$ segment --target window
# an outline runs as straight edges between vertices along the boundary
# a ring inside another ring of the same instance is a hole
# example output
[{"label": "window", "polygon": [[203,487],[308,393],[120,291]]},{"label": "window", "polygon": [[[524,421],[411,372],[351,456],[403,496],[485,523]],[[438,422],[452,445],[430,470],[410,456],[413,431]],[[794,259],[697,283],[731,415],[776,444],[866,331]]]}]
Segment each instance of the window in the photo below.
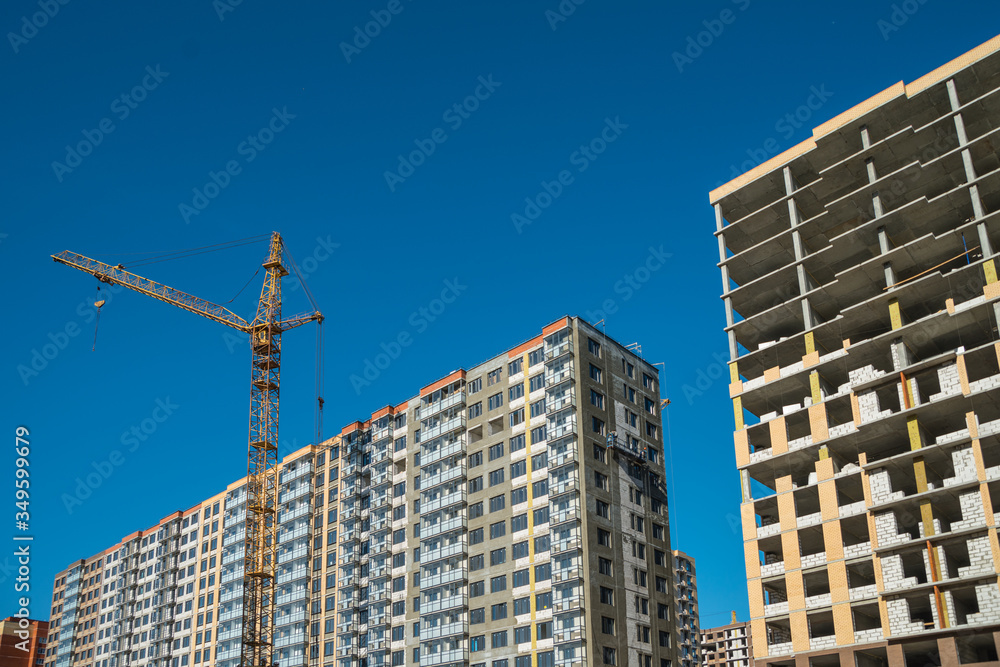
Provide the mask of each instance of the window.
[{"label": "window", "polygon": [[524,434],[520,434],[510,439],[510,450],[511,454],[524,449],[526,445],[525,438]]},{"label": "window", "polygon": [[509,417],[509,423],[510,427],[516,426],[524,422],[524,409],[520,407],[520,409],[510,412]]},{"label": "window", "polygon": [[468,408],[468,416],[470,419],[478,417],[482,415],[482,402],[478,402]]},{"label": "window", "polygon": [[530,411],[530,417],[534,418],[541,415],[545,413],[545,402],[544,398],[530,404],[529,413]]},{"label": "window", "polygon": [[537,497],[544,496],[548,494],[548,479],[543,479],[532,484],[532,493],[533,497]]},{"label": "window", "polygon": [[469,518],[473,519],[481,517],[484,513],[483,506],[483,502],[481,501],[469,506]]},{"label": "window", "polygon": [[482,451],[481,451],[468,455],[468,464],[470,468],[476,467],[482,464],[483,460]]},{"label": "window", "polygon": [[669,620],[669,609],[668,605],[662,603],[658,603],[657,610],[657,618],[664,620]]},{"label": "window", "polygon": [[538,348],[538,349],[531,351],[528,356],[529,362],[529,367],[532,367],[543,362],[544,360],[544,352],[543,348]]},{"label": "window", "polygon": [[666,578],[657,576],[655,579],[655,587],[657,591],[663,593],[667,592],[667,582]]},{"label": "window", "polygon": [[635,392],[634,388],[630,387],[625,383],[623,383],[623,395],[629,402],[635,403]]},{"label": "window", "polygon": [[649,375],[643,372],[642,377],[643,387],[652,390],[653,388],[653,378]]},{"label": "window", "polygon": [[478,608],[470,611],[470,624],[480,624],[485,622],[485,608]]},{"label": "window", "polygon": [[603,394],[592,389],[590,393],[590,400],[593,405],[600,409],[604,409],[604,400],[605,398]]},{"label": "window", "polygon": [[504,445],[502,442],[497,444],[490,446],[488,451],[489,453],[489,461],[493,462],[492,461],[503,456],[504,452]]},{"label": "window", "polygon": [[616,659],[616,649],[611,647],[603,647],[603,660],[604,664],[613,666],[617,664]]},{"label": "window", "polygon": [[602,490],[607,491],[609,490],[608,477],[600,472],[594,471],[594,479],[595,487]]},{"label": "window", "polygon": [[489,475],[489,483],[490,487],[503,483],[505,478],[505,472],[503,468],[498,469],[490,472]]},{"label": "window", "polygon": [[527,514],[520,514],[515,516],[511,520],[511,532],[517,532],[528,528]]},{"label": "window", "polygon": [[550,547],[550,535],[546,533],[534,539],[535,551],[537,553],[543,553],[549,551]]},{"label": "window", "polygon": [[640,642],[646,643],[650,643],[650,630],[649,626],[641,625],[637,625],[637,635]]},{"label": "window", "polygon": [[662,540],[664,533],[664,528],[661,524],[652,523],[652,534],[654,539]]},{"label": "window", "polygon": [[[523,626],[514,628],[514,638],[515,644],[523,644],[531,641],[531,630],[530,626]],[[530,656],[524,656],[529,658],[527,665],[530,667]]]},{"label": "window", "polygon": [[601,624],[601,629],[603,634],[612,635],[612,637],[615,633],[615,619],[607,617],[602,617]]},{"label": "window", "polygon": [[499,408],[503,406],[503,394],[504,393],[500,392],[488,397],[488,410],[491,411]]},{"label": "window", "polygon": [[483,490],[483,480],[482,476],[479,476],[468,481],[468,489],[469,493],[475,493]]},{"label": "window", "polygon": [[645,559],[645,545],[637,542],[633,542],[632,545],[633,552],[633,556],[639,559]]},{"label": "window", "polygon": [[533,471],[538,470],[542,468],[547,467],[547,451],[543,451],[542,453],[532,456],[532,467]]},{"label": "window", "polygon": [[654,549],[654,563],[659,566],[666,566],[665,559],[665,553],[658,549]]},{"label": "window", "polygon": [[512,505],[516,505],[527,501],[527,487],[519,487],[511,491],[511,501]]},{"label": "window", "polygon": [[536,611],[542,611],[551,608],[552,602],[552,595],[551,591],[548,591],[536,594],[535,601],[536,607]]},{"label": "window", "polygon": [[606,452],[605,448],[598,444],[593,444],[593,455],[595,459],[603,463],[606,463]]},{"label": "window", "polygon": [[609,516],[609,504],[599,499],[595,499],[595,510],[597,515],[608,520]]},{"label": "window", "polygon": [[544,563],[535,566],[535,581],[546,581],[551,579],[551,563]]},{"label": "window", "polygon": [[598,558],[599,564],[599,573],[603,575],[612,576],[612,561],[601,557]]},{"label": "window", "polygon": [[503,369],[501,367],[487,373],[487,386],[491,386],[501,381]]},{"label": "window", "polygon": [[670,647],[670,633],[666,631],[659,631],[659,645],[662,647]]},{"label": "window", "polygon": [[484,539],[484,533],[483,528],[477,528],[469,531],[469,541],[471,545],[482,543]]},{"label": "window", "polygon": [[522,460],[511,464],[511,479],[515,479],[522,476],[526,474],[526,460]]},{"label": "window", "polygon": [[470,652],[476,652],[484,650],[486,645],[485,642],[485,635],[478,635],[470,638]]},{"label": "window", "polygon": [[548,523],[549,519],[549,508],[547,505],[545,506],[534,510],[534,514],[533,519],[536,526],[542,524]]},{"label": "window", "polygon": [[476,393],[482,389],[482,378],[480,377],[474,379],[468,383],[468,389],[470,394]]},{"label": "window", "polygon": [[546,440],[547,433],[547,429],[546,425],[542,425],[531,430],[531,437],[533,443],[537,443]]},{"label": "window", "polygon": [[589,373],[591,378],[597,382],[602,382],[602,370],[594,365],[590,363],[589,369]]},{"label": "window", "polygon": [[599,358],[601,357],[601,344],[593,339],[588,337],[588,351],[593,355]]},{"label": "window", "polygon": [[505,497],[503,494],[490,498],[489,503],[491,513],[505,509]]},{"label": "window", "polygon": [[597,417],[592,415],[592,431],[599,435],[605,435],[605,422]]},{"label": "window", "polygon": [[490,525],[490,539],[496,539],[502,537],[506,534],[506,521],[500,521]]},{"label": "window", "polygon": [[545,386],[545,378],[544,374],[539,374],[529,379],[529,392],[534,392],[544,388]]},{"label": "window", "polygon": [[479,554],[470,557],[469,561],[469,565],[470,571],[477,571],[485,567],[483,554]]},{"label": "window", "polygon": [[637,595],[635,599],[636,601],[636,612],[645,615],[649,615],[649,602],[648,598],[642,597]]},{"label": "window", "polygon": [[491,610],[491,618],[494,622],[500,620],[507,618],[507,603],[500,603],[492,605]]},{"label": "window", "polygon": [[530,612],[530,599],[526,597],[514,599],[513,608],[515,616],[529,614]]},{"label": "window", "polygon": [[527,568],[515,571],[512,575],[512,587],[517,588],[523,586],[529,585],[529,572]]},{"label": "window", "polygon": [[505,591],[507,587],[507,582],[506,575],[501,575],[491,578],[490,583],[490,589],[491,593],[495,593]]},{"label": "window", "polygon": [[524,386],[521,382],[510,387],[508,391],[509,400],[512,401],[516,400],[524,396]]},{"label": "window", "polygon": [[495,566],[500,565],[506,562],[506,547],[490,551],[490,560],[491,566]]},{"label": "window", "polygon": [[643,587],[647,587],[647,572],[643,570],[637,568],[633,568],[633,575],[634,583],[639,586]]},{"label": "window", "polygon": [[523,370],[523,356],[522,358],[518,358],[508,364],[508,372],[509,376],[512,376],[522,372]]},{"label": "window", "polygon": [[506,630],[492,633],[491,640],[491,647],[495,649],[507,646],[508,642],[508,634]]},{"label": "window", "polygon": [[470,597],[479,597],[485,594],[485,581],[479,581],[477,582],[473,582],[469,584],[469,593]]},{"label": "window", "polygon": [[603,586],[599,588],[599,598],[601,603],[614,606],[614,593],[613,589],[604,587]]}]

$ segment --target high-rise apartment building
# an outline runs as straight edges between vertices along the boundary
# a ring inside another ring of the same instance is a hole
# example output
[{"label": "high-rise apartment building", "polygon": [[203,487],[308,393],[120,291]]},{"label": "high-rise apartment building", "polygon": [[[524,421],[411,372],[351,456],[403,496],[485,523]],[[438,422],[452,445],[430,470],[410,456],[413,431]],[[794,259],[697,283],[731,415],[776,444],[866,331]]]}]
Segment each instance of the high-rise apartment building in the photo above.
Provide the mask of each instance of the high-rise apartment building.
[{"label": "high-rise apartment building", "polygon": [[696,567],[694,559],[682,551],[673,550],[672,554],[674,562],[674,595],[677,607],[676,614],[676,635],[678,667],[697,667],[701,661]]},{"label": "high-rise apartment building", "polygon": [[754,667],[752,647],[751,625],[746,622],[737,622],[734,611],[732,623],[728,625],[701,630],[701,641],[702,663],[703,667]]},{"label": "high-rise apartment building", "polygon": [[729,345],[736,456],[742,487],[742,518],[754,653],[758,666],[997,664],[1000,611],[998,521],[1000,514],[1000,339],[997,328],[1000,293],[994,247],[1000,247],[1000,134],[1000,37],[908,84],[899,83],[814,129],[812,137],[713,192]]},{"label": "high-rise apartment building", "polygon": [[[577,665],[668,667],[675,661],[673,567],[669,535],[657,369],[578,318],[564,318],[544,328],[541,335],[467,371],[462,369],[424,387],[416,396],[345,427],[337,437],[284,456],[279,467],[278,550],[275,657],[282,667],[424,667],[471,664],[480,667],[545,667]],[[239,657],[243,563],[244,480],[184,512],[177,512],[57,575],[47,667],[236,667]]]},{"label": "high-rise apartment building", "polygon": [[46,643],[48,634],[48,622],[25,618],[9,617],[0,621],[0,667],[40,667],[44,664]]}]

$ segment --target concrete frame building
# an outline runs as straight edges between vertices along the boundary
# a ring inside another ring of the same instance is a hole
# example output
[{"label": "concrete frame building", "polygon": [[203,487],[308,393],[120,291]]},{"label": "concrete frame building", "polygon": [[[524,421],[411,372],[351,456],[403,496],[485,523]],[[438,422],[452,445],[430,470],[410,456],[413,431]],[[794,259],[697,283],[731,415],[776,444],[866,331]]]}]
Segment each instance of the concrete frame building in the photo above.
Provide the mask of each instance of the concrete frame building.
[{"label": "concrete frame building", "polygon": [[[472,664],[478,667],[566,667],[577,664],[668,667],[675,663],[673,569],[670,545],[657,369],[580,319],[565,317],[545,327],[539,336],[469,370],[459,370],[423,388],[418,395],[345,427],[337,437],[284,456],[279,466],[279,550],[275,656],[281,667],[429,667]],[[171,515],[102,552],[77,562],[56,577],[47,667],[236,667],[239,658],[245,497],[242,480],[188,510]]]},{"label": "concrete frame building", "polygon": [[754,654],[759,666],[833,666],[997,664],[1000,635],[1000,546],[996,532],[1000,519],[1000,337],[997,329],[1000,293],[994,249],[1000,244],[1000,36],[909,84],[899,83],[814,129],[813,137],[712,192],[729,343],[736,456],[742,488],[742,518]]},{"label": "concrete frame building", "polygon": [[48,622],[25,618],[9,617],[0,621],[0,667],[41,667],[44,663],[46,646],[48,634]]},{"label": "concrete frame building", "polygon": [[695,560],[684,552],[674,549],[672,553],[674,561],[674,595],[677,606],[676,617],[676,636],[678,667],[696,667],[701,663],[699,614],[698,609],[697,580]]},{"label": "concrete frame building", "polygon": [[735,612],[733,612],[732,624],[701,630],[701,650],[703,667],[754,667],[751,627],[750,623],[744,622],[737,622]]}]

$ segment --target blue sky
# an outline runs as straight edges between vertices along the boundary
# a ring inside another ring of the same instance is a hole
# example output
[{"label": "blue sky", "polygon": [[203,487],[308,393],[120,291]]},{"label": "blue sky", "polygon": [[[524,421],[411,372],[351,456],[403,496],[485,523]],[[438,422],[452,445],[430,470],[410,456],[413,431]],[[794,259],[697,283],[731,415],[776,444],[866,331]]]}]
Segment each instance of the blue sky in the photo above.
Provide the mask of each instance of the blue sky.
[{"label": "blue sky", "polygon": [[[131,293],[108,294],[93,352],[95,280],[50,262],[49,255],[66,248],[115,263],[132,261],[126,253],[183,249],[281,230],[326,315],[326,432],[414,394],[427,382],[505,351],[564,313],[595,320],[608,300],[607,334],[627,343],[639,340],[648,361],[665,362],[673,466],[671,505],[675,545],[697,558],[703,626],[723,624],[732,608],[747,617],[743,554],[737,524],[739,490],[732,445],[732,412],[720,361],[726,352],[713,217],[706,193],[741,170],[809,136],[812,127],[900,80],[910,81],[994,36],[1000,9],[995,3],[930,0],[767,5],[759,0],[677,3],[554,0],[439,4],[421,0],[272,3],[242,0],[113,3],[75,0],[11,0],[0,11],[7,158],[0,167],[6,202],[0,253],[13,287],[6,293],[4,426],[11,439],[18,424],[32,431],[32,616],[47,618],[52,576],[69,564],[219,490],[245,473],[248,348],[221,326]],[[146,276],[217,302],[229,301],[252,276],[264,250],[258,245],[141,267]],[[286,335],[281,428],[289,449],[312,441],[314,333],[305,327]],[[80,477],[106,464],[128,431],[166,410],[170,413],[82,503],[65,506]],[[350,379],[402,332],[414,341],[367,385]],[[12,575],[0,557],[3,615],[16,611]],[[459,296],[432,320],[420,314],[450,285]],[[259,280],[231,304],[241,315],[251,315]],[[287,312],[309,308],[301,291],[286,295]],[[642,283],[647,258],[671,255]]]}]

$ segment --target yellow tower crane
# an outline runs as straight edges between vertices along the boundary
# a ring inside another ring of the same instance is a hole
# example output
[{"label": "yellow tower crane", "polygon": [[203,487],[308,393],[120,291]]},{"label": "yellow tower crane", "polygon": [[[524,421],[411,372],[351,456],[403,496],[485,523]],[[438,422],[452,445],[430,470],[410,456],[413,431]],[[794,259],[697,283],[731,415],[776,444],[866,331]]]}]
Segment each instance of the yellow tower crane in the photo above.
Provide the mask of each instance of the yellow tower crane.
[{"label": "yellow tower crane", "polygon": [[[318,310],[287,319],[281,320],[281,278],[289,274],[284,265],[285,258],[295,271],[295,264],[285,249],[280,235],[276,232],[271,235],[268,259],[263,264],[266,274],[255,318],[248,322],[226,308],[126,271],[122,265],[113,266],[67,251],[52,256],[53,260],[93,275],[105,283],[122,286],[249,334],[251,343],[251,398],[248,454],[241,662],[241,667],[270,667],[273,663],[273,643],[277,548],[277,468],[280,360],[280,339],[283,332],[313,321],[322,324],[323,316]],[[316,303],[305,289],[314,308]]]}]

